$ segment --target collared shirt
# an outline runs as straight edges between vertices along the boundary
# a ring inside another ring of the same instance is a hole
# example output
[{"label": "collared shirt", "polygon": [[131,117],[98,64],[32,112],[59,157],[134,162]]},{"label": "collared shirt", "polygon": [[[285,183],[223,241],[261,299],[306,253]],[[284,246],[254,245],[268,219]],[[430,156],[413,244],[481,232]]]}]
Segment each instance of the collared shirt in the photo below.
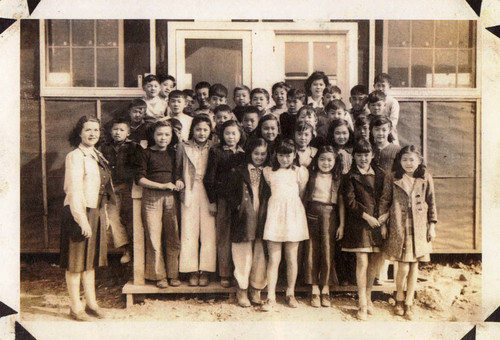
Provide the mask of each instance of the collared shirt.
[{"label": "collared shirt", "polygon": [[208,155],[210,147],[208,142],[202,145],[200,145],[194,141],[192,141],[194,148],[193,148],[195,152],[193,153],[191,161],[192,161],[196,169],[195,180],[202,180],[206,172],[207,165],[208,161]]},{"label": "collared shirt", "polygon": [[362,175],[373,175],[374,177],[375,173],[372,167],[371,166],[367,169],[369,170],[364,170],[358,167],[357,167],[359,171],[361,174]]},{"label": "collared shirt", "polygon": [[245,152],[241,146],[239,145],[236,146],[236,148],[232,148],[226,145],[223,145],[222,147],[224,151],[228,151],[229,150],[234,152],[232,153],[241,152]]},{"label": "collared shirt", "polygon": [[311,104],[313,108],[322,108],[323,106],[323,97],[320,97],[317,102],[311,97],[313,96],[308,96],[307,99],[307,104]]}]

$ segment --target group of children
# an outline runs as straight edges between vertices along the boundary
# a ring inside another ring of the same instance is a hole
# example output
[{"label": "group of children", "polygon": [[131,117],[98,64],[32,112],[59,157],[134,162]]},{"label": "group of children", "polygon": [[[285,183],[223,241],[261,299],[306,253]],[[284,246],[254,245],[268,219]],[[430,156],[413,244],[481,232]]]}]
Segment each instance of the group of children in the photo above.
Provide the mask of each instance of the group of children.
[{"label": "group of children", "polygon": [[[194,90],[177,91],[174,77],[144,77],[144,98],[131,101],[127,119],[119,118],[111,122],[108,139],[101,142],[100,149],[112,166],[114,184],[120,201],[108,210],[115,246],[124,248],[122,264],[131,260],[131,192],[133,184],[142,187],[142,218],[146,235],[146,278],[162,288],[181,285],[179,273],[186,273],[189,286],[206,286],[215,271],[223,287],[230,287],[236,280],[238,304],[243,307],[258,303],[263,311],[272,311],[276,303],[276,289],[283,247],[286,263],[286,304],[297,308],[294,290],[299,271],[311,289],[310,304],[315,307],[331,306],[329,287],[348,279],[349,256],[339,256],[340,244],[343,255],[355,253],[359,306],[358,317],[363,320],[374,312],[371,297],[372,284],[387,258],[398,262],[396,277],[397,293],[396,314],[411,317],[419,261],[429,261],[430,242],[435,236],[436,210],[432,178],[426,171],[421,154],[414,146],[399,147],[396,127],[399,116],[399,103],[387,94],[391,79],[386,73],[375,77],[374,91],[369,94],[365,85],[355,85],[350,92],[351,109],[347,110],[339,88],[331,85],[324,72],[316,71],[307,79],[304,90],[291,88],[284,81],[274,84],[271,95],[263,88],[235,87],[233,95],[234,109],[227,105],[228,89],[221,84],[198,83]],[[267,300],[261,300],[261,291],[267,287]],[[271,96],[275,105],[270,108]]]}]

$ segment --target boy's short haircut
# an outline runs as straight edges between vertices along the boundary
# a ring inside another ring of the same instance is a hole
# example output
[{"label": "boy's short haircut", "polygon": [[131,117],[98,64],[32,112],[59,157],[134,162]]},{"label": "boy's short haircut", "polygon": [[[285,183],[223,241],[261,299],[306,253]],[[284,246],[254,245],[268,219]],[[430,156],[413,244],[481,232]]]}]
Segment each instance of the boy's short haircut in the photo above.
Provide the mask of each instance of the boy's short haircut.
[{"label": "boy's short haircut", "polygon": [[350,89],[350,96],[368,95],[368,90],[366,86],[362,85],[356,85]]},{"label": "boy's short haircut", "polygon": [[109,124],[109,129],[111,130],[115,124],[125,124],[130,130],[130,119],[129,119],[125,117],[118,117],[111,120],[111,122]]},{"label": "boy's short haircut", "polygon": [[363,139],[358,139],[354,144],[353,151],[353,155],[357,153],[369,153],[373,151],[373,150],[370,143],[367,141]]},{"label": "boy's short haircut", "polygon": [[174,88],[176,85],[176,80],[173,76],[169,75],[160,75],[162,74],[158,75],[158,79],[160,83],[160,84],[168,80],[171,80],[173,83]]},{"label": "boy's short haircut", "polygon": [[244,117],[249,114],[255,114],[259,115],[259,111],[257,107],[253,106],[245,106],[243,112],[242,117]]},{"label": "boy's short haircut", "polygon": [[386,73],[381,73],[377,75],[376,76],[374,80],[374,84],[379,83],[383,83],[381,82],[387,81],[390,86],[392,86],[392,78]]},{"label": "boy's short haircut", "polygon": [[146,108],[147,106],[146,102],[142,99],[135,99],[129,103],[128,110],[130,110],[135,107],[137,107]]},{"label": "boy's short haircut", "polygon": [[340,100],[333,100],[329,102],[325,108],[325,112],[334,111],[341,109],[345,111],[346,110],[346,106],[344,102]]},{"label": "boy's short haircut", "polygon": [[233,96],[235,96],[237,91],[247,91],[249,95],[251,91],[249,87],[245,85],[238,85],[240,86],[236,86],[233,91]]},{"label": "boy's short haircut", "polygon": [[158,81],[156,82],[160,83],[158,78],[157,76],[153,74],[149,74],[143,78],[143,85],[145,85],[154,81]]},{"label": "boy's short haircut", "polygon": [[315,117],[316,122],[318,122],[318,115],[316,109],[309,105],[305,105],[300,108],[297,114],[297,118],[301,115],[303,114],[308,115]]},{"label": "boy's short haircut", "polygon": [[183,91],[177,90],[173,90],[175,91],[170,92],[169,97],[170,99],[175,98],[181,98],[186,99],[186,96]]},{"label": "boy's short haircut", "polygon": [[185,89],[182,91],[186,97],[190,97],[195,98],[195,92],[191,89]]},{"label": "boy's short haircut", "polygon": [[302,102],[304,102],[305,98],[305,93],[304,91],[300,89],[296,89],[292,88],[287,93],[287,100],[293,101],[294,100],[298,100]]},{"label": "boy's short haircut", "polygon": [[331,85],[324,88],[323,95],[328,94],[336,94],[334,93],[342,94],[342,92],[340,88],[338,86],[334,85]]},{"label": "boy's short haircut", "polygon": [[210,89],[211,86],[210,83],[209,83],[205,81],[200,81],[202,82],[197,83],[195,87],[195,91],[197,91],[204,88]]},{"label": "boy's short haircut", "polygon": [[251,91],[250,96],[251,100],[256,94],[264,94],[268,102],[270,101],[270,97],[269,93],[266,89],[262,88],[256,88]]},{"label": "boy's short haircut", "polygon": [[169,120],[173,128],[180,130],[182,129],[182,125],[181,121],[176,118],[170,118]]},{"label": "boy's short haircut", "polygon": [[375,103],[379,101],[384,101],[385,103],[386,97],[386,96],[384,92],[379,90],[376,90],[372,92],[368,95],[367,103]]},{"label": "boy's short haircut", "polygon": [[357,118],[354,123],[354,127],[356,128],[363,127],[366,125],[370,125],[370,119],[364,114],[360,114]]},{"label": "boy's short haircut", "polygon": [[210,86],[209,91],[209,97],[215,96],[222,97],[227,97],[228,93],[228,92],[227,88],[223,85],[219,83],[217,83]]},{"label": "boy's short haircut", "polygon": [[217,106],[214,110],[214,115],[216,115],[220,112],[232,112],[232,110],[229,105],[224,104]]},{"label": "boy's short haircut", "polygon": [[276,82],[272,87],[272,92],[273,94],[275,90],[279,88],[283,88],[286,92],[290,89],[290,86],[284,82]]}]

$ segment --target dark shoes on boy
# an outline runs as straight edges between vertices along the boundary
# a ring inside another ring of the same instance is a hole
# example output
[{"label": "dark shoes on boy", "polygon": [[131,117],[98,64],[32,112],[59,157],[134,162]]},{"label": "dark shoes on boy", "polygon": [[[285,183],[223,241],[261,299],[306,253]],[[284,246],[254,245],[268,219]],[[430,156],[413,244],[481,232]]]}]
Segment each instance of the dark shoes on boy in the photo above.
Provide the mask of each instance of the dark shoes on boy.
[{"label": "dark shoes on boy", "polygon": [[236,294],[238,305],[242,307],[250,307],[251,305],[251,303],[248,297],[248,293],[247,289],[242,289],[238,288]]},{"label": "dark shoes on boy", "polygon": [[221,277],[221,279],[220,283],[223,288],[230,288],[232,286],[231,279],[230,277]]},{"label": "dark shoes on boy", "polygon": [[198,286],[199,284],[199,273],[197,272],[192,272],[189,279],[188,285],[191,286]]},{"label": "dark shoes on boy", "polygon": [[175,287],[177,287],[181,285],[181,281],[177,278],[174,278],[170,279],[170,286]]},{"label": "dark shoes on boy", "polygon": [[157,287],[162,289],[170,287],[169,286],[168,281],[167,279],[163,279],[158,281],[157,280],[156,285]]}]

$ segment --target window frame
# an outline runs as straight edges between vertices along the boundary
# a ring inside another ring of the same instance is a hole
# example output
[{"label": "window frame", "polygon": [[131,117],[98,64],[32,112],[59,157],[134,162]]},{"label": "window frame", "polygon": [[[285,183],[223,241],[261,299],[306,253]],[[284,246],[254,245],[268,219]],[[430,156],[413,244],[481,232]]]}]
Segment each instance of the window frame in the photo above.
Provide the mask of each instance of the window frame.
[{"label": "window frame", "polygon": [[[93,98],[106,97],[123,97],[130,98],[143,96],[142,81],[142,77],[139,77],[138,87],[126,87],[122,86],[114,87],[55,87],[47,86],[46,81],[47,69],[48,63],[47,59],[46,30],[46,20],[40,20],[39,41],[40,39],[40,97],[75,97],[80,98],[89,97]],[[149,20],[150,26],[150,72],[155,74],[156,62],[156,47],[155,20]],[[119,58],[119,79],[123,81],[124,75],[124,64],[123,60],[124,52],[124,37],[123,26],[124,20],[119,20],[119,40],[118,44]]]},{"label": "window frame", "polygon": [[[475,33],[475,46],[471,49],[475,51],[475,65],[473,65],[475,87],[467,88],[460,87],[456,88],[444,88],[434,87],[430,88],[418,87],[395,87],[391,88],[391,94],[395,97],[410,97],[414,99],[420,98],[422,99],[459,98],[470,100],[479,99],[481,92],[481,78],[478,72],[481,68],[481,51],[480,47],[482,43],[481,38],[481,32],[475,20],[468,20],[471,21],[475,21],[476,26]],[[388,73],[388,29],[389,21],[396,21],[394,20],[383,20],[383,26],[382,63],[382,72]],[[373,83],[369,85],[373,88]]]}]

